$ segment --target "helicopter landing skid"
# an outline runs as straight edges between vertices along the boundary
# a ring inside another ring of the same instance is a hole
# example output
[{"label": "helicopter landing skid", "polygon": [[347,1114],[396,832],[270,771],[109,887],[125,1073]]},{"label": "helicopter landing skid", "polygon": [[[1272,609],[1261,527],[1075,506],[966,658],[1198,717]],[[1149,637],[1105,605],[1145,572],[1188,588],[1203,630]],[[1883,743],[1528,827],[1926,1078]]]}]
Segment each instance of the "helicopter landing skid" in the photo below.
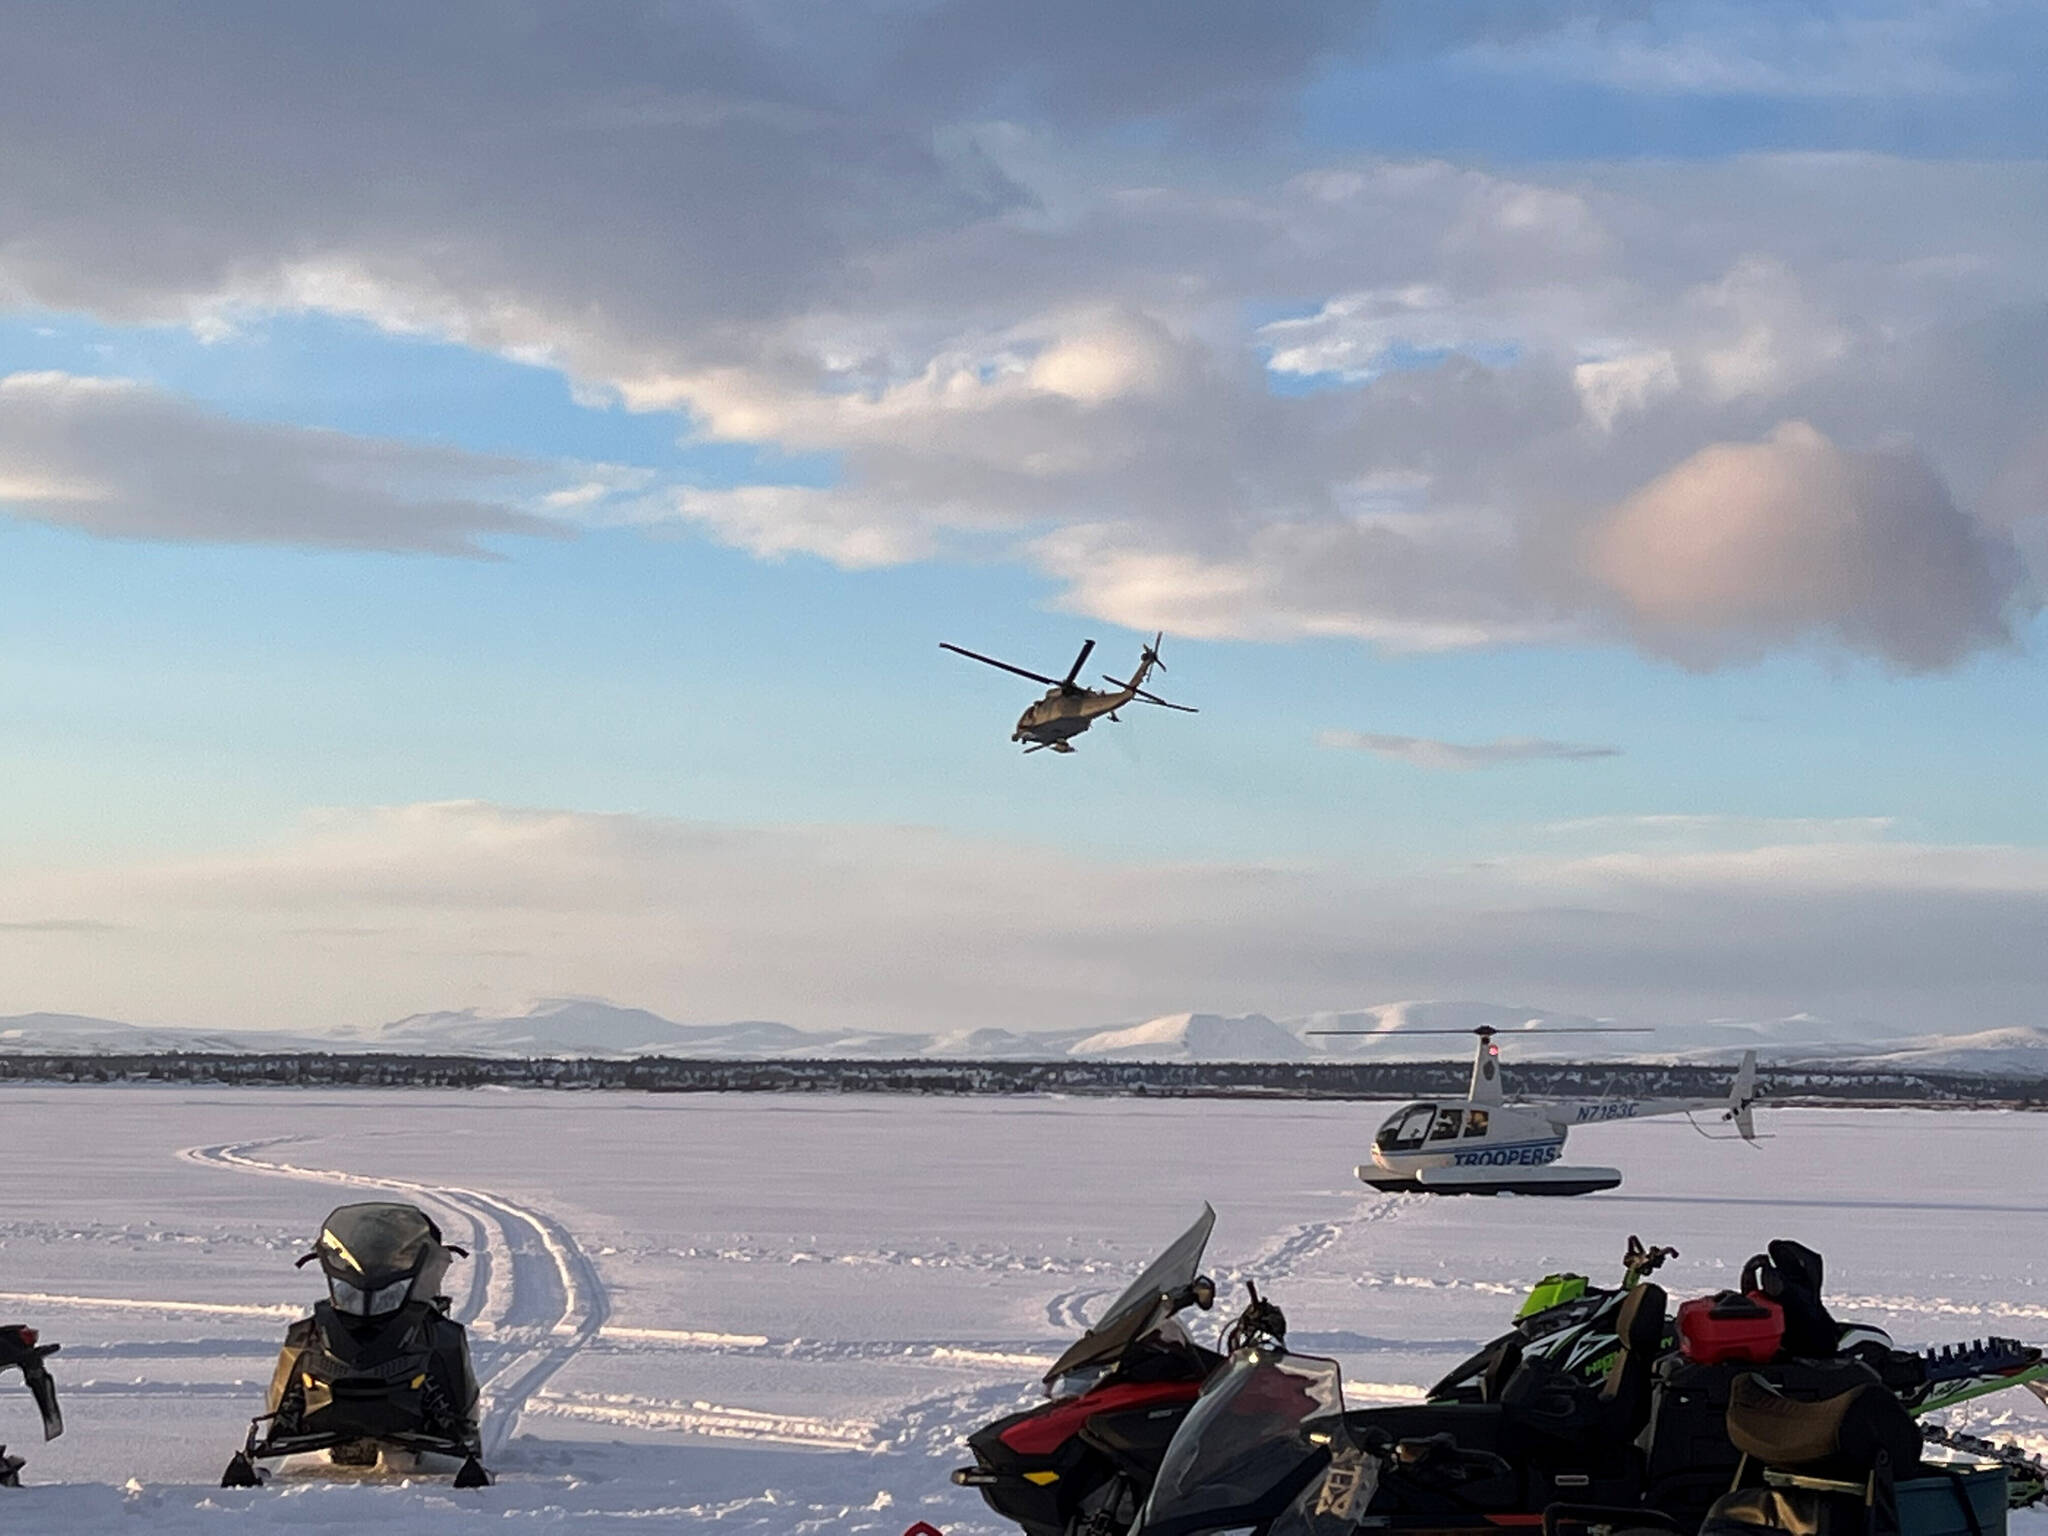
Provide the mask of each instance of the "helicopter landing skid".
[{"label": "helicopter landing skid", "polygon": [[1412,1177],[1392,1177],[1374,1165],[1361,1165],[1356,1172],[1366,1185],[1381,1191],[1441,1195],[1474,1195],[1573,1196],[1616,1188],[1623,1180],[1619,1170],[1607,1167],[1573,1167],[1553,1164],[1540,1167],[1444,1167],[1423,1169]]}]

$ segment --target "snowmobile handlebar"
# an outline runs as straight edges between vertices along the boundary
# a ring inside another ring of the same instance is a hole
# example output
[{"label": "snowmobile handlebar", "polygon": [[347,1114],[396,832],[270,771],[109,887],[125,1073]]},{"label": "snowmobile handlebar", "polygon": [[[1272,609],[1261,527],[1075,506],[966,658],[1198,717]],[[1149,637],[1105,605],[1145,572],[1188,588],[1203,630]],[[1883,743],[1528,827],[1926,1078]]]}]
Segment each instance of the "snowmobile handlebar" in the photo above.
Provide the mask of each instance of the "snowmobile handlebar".
[{"label": "snowmobile handlebar", "polygon": [[1225,1354],[1233,1354],[1244,1347],[1265,1345],[1283,1347],[1287,1330],[1286,1316],[1277,1305],[1259,1295],[1255,1282],[1246,1280],[1250,1300],[1225,1334],[1222,1347]]},{"label": "snowmobile handlebar", "polygon": [[61,1345],[55,1343],[41,1344],[39,1332],[22,1325],[0,1325],[0,1370],[19,1368],[26,1374],[43,1360],[61,1350]]},{"label": "snowmobile handlebar", "polygon": [[1631,1234],[1628,1239],[1624,1260],[1625,1285],[1630,1288],[1662,1266],[1667,1260],[1679,1256],[1679,1250],[1670,1246],[1645,1246],[1637,1235]]},{"label": "snowmobile handlebar", "polygon": [[[294,1263],[294,1268],[303,1268],[306,1264],[322,1259],[322,1253],[316,1248],[300,1256]],[[443,1243],[444,1252],[466,1259],[470,1256],[469,1251],[458,1245]]]}]

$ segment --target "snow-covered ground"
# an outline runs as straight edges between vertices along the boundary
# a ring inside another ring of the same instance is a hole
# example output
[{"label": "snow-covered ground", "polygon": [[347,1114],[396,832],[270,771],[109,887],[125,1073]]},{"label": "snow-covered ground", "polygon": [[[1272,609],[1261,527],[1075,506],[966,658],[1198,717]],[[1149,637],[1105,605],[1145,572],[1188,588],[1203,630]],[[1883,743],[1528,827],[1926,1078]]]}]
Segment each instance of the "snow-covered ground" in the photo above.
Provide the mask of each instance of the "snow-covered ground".
[{"label": "snow-covered ground", "polygon": [[[1297,1346],[1340,1356],[1356,1393],[1402,1396],[1502,1327],[1530,1278],[1561,1267],[1611,1274],[1629,1233],[1682,1250],[1662,1277],[1679,1296],[1730,1285],[1744,1257],[1781,1234],[1824,1251],[1835,1308],[1922,1343],[1998,1333],[2048,1341],[2048,1178],[2039,1117],[2005,1113],[1779,1111],[1761,1149],[1702,1141],[1683,1121],[1582,1130],[1571,1155],[1627,1171],[1620,1192],[1566,1202],[1378,1197],[1351,1178],[1379,1107],[1266,1102],[153,1090],[37,1087],[0,1091],[0,1321],[28,1321],[54,1338],[70,1433],[43,1446],[17,1381],[0,1382],[0,1437],[29,1456],[28,1489],[0,1496],[0,1529],[77,1532],[577,1530],[898,1531],[921,1517],[951,1532],[1008,1530],[947,1480],[966,1430],[1035,1398],[1034,1379],[1089,1315],[1210,1199],[1221,1214],[1210,1256],[1228,1311],[1251,1276],[1288,1310]],[[473,1322],[497,1487],[458,1494],[442,1479],[341,1483],[291,1469],[266,1489],[226,1492],[212,1486],[259,1401],[282,1327],[313,1298],[318,1280],[291,1267],[329,1206],[361,1194],[356,1182],[415,1191],[477,1255],[463,1306]],[[1966,1419],[2048,1449],[2048,1409],[2011,1392]]]}]

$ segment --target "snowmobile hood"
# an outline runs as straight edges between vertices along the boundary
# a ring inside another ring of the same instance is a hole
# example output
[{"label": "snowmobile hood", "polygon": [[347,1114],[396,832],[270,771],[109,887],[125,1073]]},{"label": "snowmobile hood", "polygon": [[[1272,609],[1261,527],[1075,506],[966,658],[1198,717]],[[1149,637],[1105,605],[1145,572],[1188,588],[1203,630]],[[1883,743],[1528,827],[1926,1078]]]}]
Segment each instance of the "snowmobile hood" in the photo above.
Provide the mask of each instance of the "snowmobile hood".
[{"label": "snowmobile hood", "polygon": [[1157,1327],[1187,1303],[1216,1217],[1212,1207],[1205,1202],[1201,1215],[1107,1309],[1100,1320],[1064,1352],[1042,1379],[1047,1385],[1076,1370],[1113,1363],[1133,1343]]},{"label": "snowmobile hood", "polygon": [[373,1285],[412,1275],[424,1261],[444,1246],[436,1224],[415,1206],[393,1202],[369,1202],[341,1206],[330,1213],[323,1225],[313,1253],[330,1273]]}]

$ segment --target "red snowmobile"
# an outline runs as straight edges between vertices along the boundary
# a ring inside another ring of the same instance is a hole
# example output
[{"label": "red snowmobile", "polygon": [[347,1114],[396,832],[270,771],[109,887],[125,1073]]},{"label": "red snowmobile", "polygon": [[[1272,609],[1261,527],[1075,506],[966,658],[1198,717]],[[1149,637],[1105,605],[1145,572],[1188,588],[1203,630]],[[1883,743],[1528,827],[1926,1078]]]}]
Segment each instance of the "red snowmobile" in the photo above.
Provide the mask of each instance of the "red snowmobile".
[{"label": "red snowmobile", "polygon": [[[20,1371],[40,1413],[45,1441],[57,1438],[64,1428],[54,1382],[44,1363],[48,1356],[57,1352],[61,1346],[41,1343],[36,1330],[20,1325],[0,1325],[0,1373],[14,1368]],[[4,1445],[0,1445],[0,1487],[18,1487],[22,1458],[8,1454]]]},{"label": "red snowmobile", "polygon": [[[1113,1536],[1127,1528],[1146,1499],[1162,1455],[1208,1377],[1223,1363],[1225,1355],[1195,1343],[1177,1318],[1188,1307],[1206,1310],[1214,1304],[1215,1282],[1197,1272],[1216,1217],[1206,1203],[1200,1216],[1049,1369],[1042,1380],[1053,1394],[1049,1402],[991,1423],[968,1437],[976,1464],[953,1472],[954,1483],[980,1489],[989,1506],[1033,1536]],[[1276,1308],[1272,1310],[1271,1325],[1285,1330]]]}]

